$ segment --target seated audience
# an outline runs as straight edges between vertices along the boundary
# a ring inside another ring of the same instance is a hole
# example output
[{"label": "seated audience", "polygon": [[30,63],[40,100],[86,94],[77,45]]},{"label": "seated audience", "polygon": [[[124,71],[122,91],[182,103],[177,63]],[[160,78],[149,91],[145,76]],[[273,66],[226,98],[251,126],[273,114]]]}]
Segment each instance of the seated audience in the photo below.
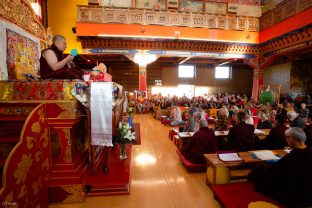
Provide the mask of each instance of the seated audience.
[{"label": "seated audience", "polygon": [[286,141],[285,132],[288,128],[285,124],[286,120],[286,119],[285,115],[281,114],[277,114],[275,118],[274,125],[274,127],[270,130],[269,134],[264,140],[260,140],[260,145],[261,149],[282,149],[288,145]]},{"label": "seated audience", "polygon": [[287,116],[289,121],[290,121],[290,125],[291,127],[295,127],[304,128],[305,124],[304,120],[300,117],[299,118],[299,114],[293,111],[289,111],[291,112],[287,112]]},{"label": "seated audience", "polygon": [[219,114],[215,124],[215,130],[217,131],[221,131],[228,130],[229,126],[229,124],[228,117],[226,115],[228,111],[224,110],[226,109],[221,108],[219,111]]},{"label": "seated audience", "polygon": [[281,203],[289,207],[312,207],[312,169],[312,150],[305,146],[306,135],[302,129],[295,127],[286,130],[285,134],[287,142],[293,149],[290,153],[271,165],[272,166],[265,166],[259,167],[254,172],[253,177],[256,190],[272,197]]},{"label": "seated audience", "polygon": [[268,129],[272,128],[272,124],[270,120],[268,119],[266,114],[264,113],[266,112],[260,111],[259,117],[259,121],[257,127],[259,129]]},{"label": "seated audience", "polygon": [[193,110],[189,109],[191,110],[188,110],[188,112],[186,116],[187,118],[184,129],[183,128],[183,132],[194,132],[195,123],[194,120],[193,114]]},{"label": "seated audience", "polygon": [[312,120],[312,114],[309,114],[308,120],[309,124],[308,126],[307,126],[303,129],[306,134],[306,145],[310,148],[312,148],[312,122],[311,124]]},{"label": "seated audience", "polygon": [[217,144],[213,130],[208,128],[207,126],[208,124],[206,119],[201,119],[199,123],[200,123],[200,129],[196,132],[195,133],[189,142],[183,147],[181,151],[183,155],[184,155],[186,159],[193,163],[205,163],[205,158],[204,160],[203,154],[215,153],[217,150]]},{"label": "seated audience", "polygon": [[53,37],[52,41],[53,43],[50,48],[43,50],[40,59],[40,68],[39,72],[42,79],[82,79],[83,72],[75,67],[74,63],[72,61],[75,57],[71,55],[67,55],[65,58],[63,54],[67,47],[66,38],[60,35],[57,35]]},{"label": "seated audience", "polygon": [[256,149],[256,141],[254,137],[254,129],[255,129],[253,125],[247,124],[245,122],[246,116],[245,112],[239,112],[237,115],[237,124],[230,129],[227,139],[229,144],[228,143],[228,148],[230,149],[234,149],[238,151],[247,151]]}]

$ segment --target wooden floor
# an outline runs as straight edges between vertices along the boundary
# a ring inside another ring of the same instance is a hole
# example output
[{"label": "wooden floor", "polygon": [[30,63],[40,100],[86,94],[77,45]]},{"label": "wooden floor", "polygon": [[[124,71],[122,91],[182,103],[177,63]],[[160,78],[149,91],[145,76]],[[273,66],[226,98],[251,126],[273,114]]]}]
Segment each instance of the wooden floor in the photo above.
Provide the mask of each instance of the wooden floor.
[{"label": "wooden floor", "polygon": [[168,139],[168,131],[170,127],[162,125],[159,121],[153,118],[151,114],[134,115],[134,122],[141,124],[141,133],[142,145],[133,145],[132,153],[131,174],[131,182],[130,195],[94,197],[88,197],[83,204],[57,205],[50,205],[49,208],[97,208],[101,207],[114,208],[174,208],[207,208],[222,207],[213,198],[211,191],[205,182],[205,173],[188,173],[182,165],[175,151],[176,148],[172,141]]}]

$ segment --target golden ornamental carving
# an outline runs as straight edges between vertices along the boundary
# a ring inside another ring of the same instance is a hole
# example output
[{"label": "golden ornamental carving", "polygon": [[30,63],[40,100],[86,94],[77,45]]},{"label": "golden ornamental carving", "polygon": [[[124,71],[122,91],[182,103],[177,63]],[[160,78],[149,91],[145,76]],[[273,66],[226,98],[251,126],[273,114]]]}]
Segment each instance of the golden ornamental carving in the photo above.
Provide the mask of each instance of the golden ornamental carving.
[{"label": "golden ornamental carving", "polygon": [[45,29],[38,19],[38,18],[35,14],[31,6],[27,0],[0,0],[0,17],[2,17],[15,24],[29,32],[39,38],[45,41],[46,39]]},{"label": "golden ornamental carving", "polygon": [[17,168],[14,173],[13,175],[16,179],[16,184],[24,183],[27,177],[28,172],[30,167],[31,167],[32,163],[32,159],[30,154],[26,155],[27,154],[23,154],[20,162],[18,163]]},{"label": "golden ornamental carving", "polygon": [[70,102],[66,103],[57,103],[57,106],[61,108],[64,111],[60,114],[59,114],[57,118],[59,119],[63,118],[70,119],[74,119],[78,117],[81,114],[78,108],[77,102]]},{"label": "golden ornamental carving", "polygon": [[42,177],[41,176],[32,184],[33,194],[36,195],[37,195],[42,188],[43,184],[42,186]]},{"label": "golden ornamental carving", "polygon": [[34,137],[27,136],[26,139],[27,143],[27,147],[28,149],[32,149],[33,147],[33,143]]},{"label": "golden ornamental carving", "polygon": [[[48,170],[50,165],[49,166],[49,161],[47,157],[42,164],[41,169],[44,170],[44,169]],[[44,180],[45,180],[45,179],[44,178]]]},{"label": "golden ornamental carving", "polygon": [[48,132],[49,134],[48,128],[45,128],[43,133],[40,139],[41,142],[43,140],[42,146],[43,148],[47,148],[49,144],[49,139]]},{"label": "golden ornamental carving", "polygon": [[22,186],[21,187],[20,192],[18,196],[18,198],[23,198],[26,194],[26,188],[27,188],[25,184]]},{"label": "golden ornamental carving", "polygon": [[35,155],[35,161],[38,162],[39,162],[41,157],[42,157],[42,152],[38,151],[37,151]]},{"label": "golden ornamental carving", "polygon": [[64,134],[66,141],[67,139],[67,144],[66,149],[64,153],[63,161],[67,163],[71,163],[72,161],[71,146],[72,141],[71,140],[70,129],[63,129]]},{"label": "golden ornamental carving", "polygon": [[62,187],[66,192],[70,194],[68,197],[63,200],[63,203],[79,203],[83,202],[86,196],[85,192],[84,191],[83,186],[79,185],[75,185],[77,186],[66,186]]},{"label": "golden ornamental carving", "polygon": [[31,130],[33,133],[40,133],[41,127],[40,128],[40,123],[38,122],[36,122],[32,125]]}]

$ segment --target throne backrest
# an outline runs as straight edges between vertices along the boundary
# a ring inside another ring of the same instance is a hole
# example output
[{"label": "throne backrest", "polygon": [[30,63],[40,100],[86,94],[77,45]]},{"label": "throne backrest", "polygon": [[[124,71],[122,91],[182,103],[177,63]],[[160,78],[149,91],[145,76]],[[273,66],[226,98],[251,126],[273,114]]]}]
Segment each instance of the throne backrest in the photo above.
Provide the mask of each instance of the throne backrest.
[{"label": "throne backrest", "polygon": [[37,74],[39,67],[39,61],[41,50],[47,47],[48,37],[45,29],[39,20],[31,6],[27,0],[11,0],[9,1],[3,1],[0,5],[0,80],[26,79],[26,74],[38,75]]}]

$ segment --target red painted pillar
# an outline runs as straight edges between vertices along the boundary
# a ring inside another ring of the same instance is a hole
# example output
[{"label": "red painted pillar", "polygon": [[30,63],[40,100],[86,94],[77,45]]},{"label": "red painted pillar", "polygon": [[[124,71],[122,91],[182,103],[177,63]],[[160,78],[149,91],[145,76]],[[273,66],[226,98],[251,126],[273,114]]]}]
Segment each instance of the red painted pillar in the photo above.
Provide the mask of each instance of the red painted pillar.
[{"label": "red painted pillar", "polygon": [[145,91],[147,90],[146,75],[146,65],[142,66],[139,66],[139,91]]},{"label": "red painted pillar", "polygon": [[262,88],[264,84],[264,69],[271,64],[275,57],[273,56],[269,57],[265,57],[267,58],[262,57],[260,58],[258,57],[249,59],[245,59],[244,62],[253,68],[254,68],[253,80],[252,95],[251,97],[257,100],[259,99],[259,93]]},{"label": "red painted pillar", "polygon": [[257,100],[258,100],[259,96],[259,92],[261,88],[262,89],[264,82],[263,73],[264,75],[264,70],[261,68],[254,68],[253,80],[252,95],[251,97]]}]

